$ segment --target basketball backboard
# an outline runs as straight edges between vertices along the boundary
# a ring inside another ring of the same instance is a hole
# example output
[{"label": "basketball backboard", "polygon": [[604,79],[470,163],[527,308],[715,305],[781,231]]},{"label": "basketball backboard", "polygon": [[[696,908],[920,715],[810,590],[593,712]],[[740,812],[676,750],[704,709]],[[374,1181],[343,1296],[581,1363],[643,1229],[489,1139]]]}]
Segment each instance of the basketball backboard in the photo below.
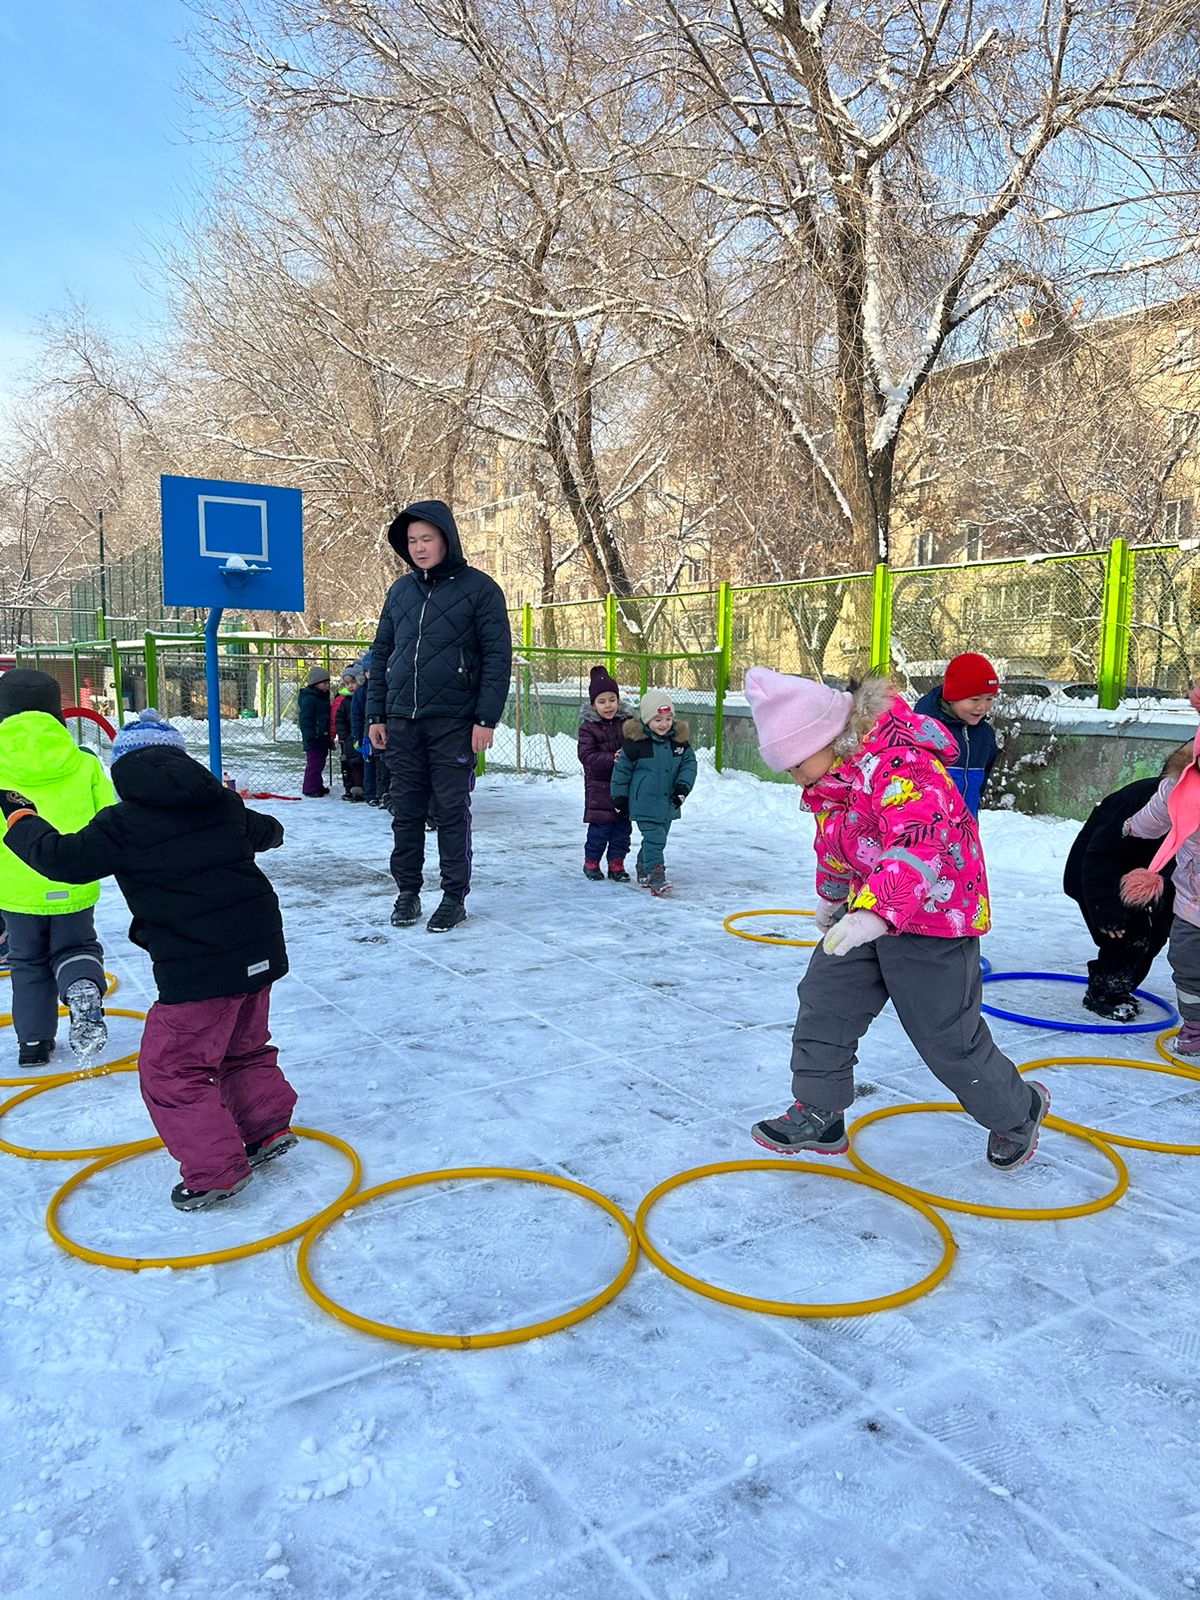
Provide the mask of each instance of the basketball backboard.
[{"label": "basketball backboard", "polygon": [[304,609],[302,493],[295,489],[163,475],[160,480],[163,560],[163,601],[166,606],[296,612]]}]

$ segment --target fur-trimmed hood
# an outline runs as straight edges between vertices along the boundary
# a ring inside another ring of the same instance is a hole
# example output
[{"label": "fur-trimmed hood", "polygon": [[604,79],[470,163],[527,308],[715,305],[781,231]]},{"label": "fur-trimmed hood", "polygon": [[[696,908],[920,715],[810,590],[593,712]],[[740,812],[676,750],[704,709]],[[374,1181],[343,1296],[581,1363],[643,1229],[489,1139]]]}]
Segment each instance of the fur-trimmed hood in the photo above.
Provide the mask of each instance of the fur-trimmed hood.
[{"label": "fur-trimmed hood", "polygon": [[598,713],[590,702],[581,707],[579,714],[579,723],[581,727],[587,722],[603,723],[607,721],[616,722],[620,719],[623,730],[624,721],[635,715],[634,708],[623,700],[619,700],[617,711],[612,719],[605,719]]},{"label": "fur-trimmed hood", "polygon": [[637,714],[631,714],[622,725],[622,732],[625,739],[636,742],[659,737],[677,744],[686,744],[690,742],[690,730],[688,722],[676,720],[667,734],[655,735]]}]

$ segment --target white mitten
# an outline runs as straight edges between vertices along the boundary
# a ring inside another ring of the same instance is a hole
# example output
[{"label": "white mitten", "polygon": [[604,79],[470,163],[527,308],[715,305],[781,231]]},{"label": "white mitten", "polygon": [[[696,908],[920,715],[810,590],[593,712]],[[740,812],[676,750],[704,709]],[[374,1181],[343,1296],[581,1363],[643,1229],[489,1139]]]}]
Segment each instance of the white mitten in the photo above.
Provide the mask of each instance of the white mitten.
[{"label": "white mitten", "polygon": [[888,933],[889,924],[874,912],[865,909],[853,911],[833,925],[825,935],[823,942],[824,951],[830,955],[843,955],[857,947],[874,941]]},{"label": "white mitten", "polygon": [[814,914],[814,918],[818,931],[823,934],[829,930],[845,905],[844,901],[834,902],[818,897],[818,906]]}]

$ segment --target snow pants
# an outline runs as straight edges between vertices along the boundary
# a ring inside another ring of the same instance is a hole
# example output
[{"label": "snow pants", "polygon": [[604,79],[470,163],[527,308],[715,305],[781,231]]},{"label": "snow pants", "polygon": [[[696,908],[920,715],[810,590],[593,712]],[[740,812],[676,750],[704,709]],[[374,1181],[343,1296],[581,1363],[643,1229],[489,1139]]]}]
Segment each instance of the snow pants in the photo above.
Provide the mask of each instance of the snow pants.
[{"label": "snow pants", "polygon": [[610,865],[616,867],[623,864],[631,843],[631,824],[627,818],[608,823],[592,823],[588,825],[585,841],[584,856],[586,862],[600,863],[607,849],[607,857]]},{"label": "snow pants", "polygon": [[277,1052],[269,1037],[270,985],[254,993],[175,1004],[154,1003],[147,1016],[139,1056],[139,1088],[155,1128],[171,1155],[179,1162],[183,1183],[194,1191],[232,1186],[250,1170],[244,1148],[288,1127],[297,1096],[277,1065]]},{"label": "snow pants", "polygon": [[1200,1021],[1200,928],[1176,914],[1171,924],[1169,938],[1168,957],[1177,990],[1177,1006],[1183,1022]]},{"label": "snow pants", "polygon": [[419,892],[423,881],[426,820],[436,819],[442,892],[463,902],[470,888],[472,853],[470,800],[474,782],[475,757],[471,749],[472,721],[458,718],[431,717],[412,719],[390,718],[387,723],[388,742],[385,753],[390,773],[394,845],[389,865],[399,892]]},{"label": "snow pants", "polygon": [[639,874],[648,874],[654,866],[661,864],[665,865],[665,850],[672,820],[660,821],[646,821],[638,820],[637,824],[641,840],[636,863]]},{"label": "snow pants", "polygon": [[302,784],[302,794],[306,796],[319,796],[326,787],[324,780],[326,764],[329,752],[328,748],[322,746],[306,750],[305,761],[305,769]]},{"label": "snow pants", "polygon": [[1145,981],[1155,958],[1167,943],[1173,920],[1173,893],[1168,889],[1162,900],[1147,912],[1131,910],[1127,913],[1126,928],[1122,938],[1107,937],[1102,928],[1089,916],[1086,906],[1081,908],[1091,936],[1097,946],[1097,958],[1088,962],[1089,983],[1088,991],[1097,999],[1111,1003],[1124,998]]},{"label": "snow pants", "polygon": [[92,908],[59,915],[47,915],[6,912],[4,916],[7,929],[12,989],[12,1011],[14,1030],[19,1043],[55,1039],[57,1030],[57,1009],[71,983],[86,978],[96,983],[102,996],[106,987],[102,948],[96,937]]},{"label": "snow pants", "polygon": [[828,956],[819,944],[798,987],[799,1008],[792,1036],[792,1089],[795,1099],[822,1110],[844,1111],[853,1103],[857,1043],[890,998],[913,1048],[969,1115],[990,1131],[1010,1131],[1029,1119],[1030,1093],[1010,1060],[998,1049],[980,1012],[982,990],[978,938],[947,938],[916,934],[889,935],[840,956]]}]

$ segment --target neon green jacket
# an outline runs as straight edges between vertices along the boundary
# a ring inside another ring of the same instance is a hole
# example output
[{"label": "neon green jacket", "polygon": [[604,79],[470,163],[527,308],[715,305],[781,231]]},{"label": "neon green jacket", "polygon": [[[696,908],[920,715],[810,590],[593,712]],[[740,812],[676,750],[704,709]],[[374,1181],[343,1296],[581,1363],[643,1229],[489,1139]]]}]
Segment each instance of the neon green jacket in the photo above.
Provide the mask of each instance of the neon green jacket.
[{"label": "neon green jacket", "polygon": [[[33,802],[40,816],[62,833],[73,833],[83,829],[102,808],[116,803],[112,785],[99,759],[78,747],[64,725],[46,713],[31,710],[0,720],[0,788],[19,791]],[[0,843],[0,911],[37,915],[67,914],[94,906],[99,896],[99,883],[67,885],[53,882],[33,871]]]}]

